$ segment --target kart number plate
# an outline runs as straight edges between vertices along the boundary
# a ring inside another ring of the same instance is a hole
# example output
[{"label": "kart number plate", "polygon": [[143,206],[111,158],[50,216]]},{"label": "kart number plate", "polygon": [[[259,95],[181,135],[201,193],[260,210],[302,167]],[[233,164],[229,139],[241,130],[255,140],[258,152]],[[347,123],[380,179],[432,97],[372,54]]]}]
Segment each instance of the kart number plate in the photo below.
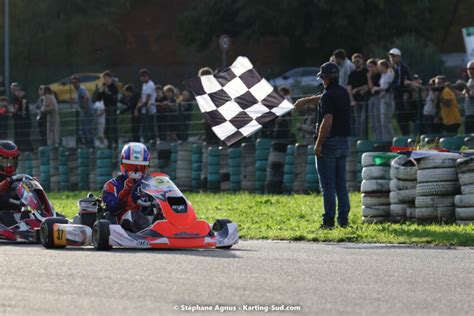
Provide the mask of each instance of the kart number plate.
[{"label": "kart number plate", "polygon": [[66,236],[66,228],[58,224],[54,224],[53,228],[54,236],[54,244],[57,246],[65,246],[67,245]]}]

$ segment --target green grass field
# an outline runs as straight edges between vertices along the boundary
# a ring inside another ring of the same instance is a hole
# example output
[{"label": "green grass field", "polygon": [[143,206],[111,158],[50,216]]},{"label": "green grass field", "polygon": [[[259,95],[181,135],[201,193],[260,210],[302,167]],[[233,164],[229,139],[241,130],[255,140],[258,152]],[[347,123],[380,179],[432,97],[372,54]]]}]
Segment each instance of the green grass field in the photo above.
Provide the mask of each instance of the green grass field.
[{"label": "green grass field", "polygon": [[[238,224],[241,237],[247,239],[303,240],[310,241],[375,243],[410,244],[429,244],[451,246],[474,246],[474,226],[439,225],[395,224],[362,224],[360,194],[356,193],[351,194],[350,228],[338,228],[331,230],[319,230],[323,211],[321,195],[296,195],[286,196],[258,195],[242,193],[238,194],[224,193],[220,194],[198,193],[188,193],[187,198],[194,204],[198,217],[212,222],[217,218],[228,218]],[[76,192],[74,193],[53,193],[49,194],[56,209],[70,218],[77,212],[77,200],[85,196],[87,192]]]}]

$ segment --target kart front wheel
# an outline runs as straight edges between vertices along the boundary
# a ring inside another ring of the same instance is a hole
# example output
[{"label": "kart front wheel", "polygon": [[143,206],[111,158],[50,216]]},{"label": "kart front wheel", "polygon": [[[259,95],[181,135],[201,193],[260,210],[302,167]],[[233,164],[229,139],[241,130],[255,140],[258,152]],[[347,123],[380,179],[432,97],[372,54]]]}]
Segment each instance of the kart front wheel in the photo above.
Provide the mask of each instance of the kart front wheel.
[{"label": "kart front wheel", "polygon": [[54,217],[50,217],[43,220],[41,224],[39,234],[40,240],[43,246],[48,249],[59,248],[65,248],[66,244],[56,245],[54,241],[55,240],[54,231],[54,224],[68,224],[68,220],[64,218]]},{"label": "kart front wheel", "polygon": [[93,226],[93,230],[92,237],[93,245],[96,250],[103,251],[107,251],[112,249],[112,245],[111,247],[109,240],[110,234],[110,222],[107,220],[97,220]]}]

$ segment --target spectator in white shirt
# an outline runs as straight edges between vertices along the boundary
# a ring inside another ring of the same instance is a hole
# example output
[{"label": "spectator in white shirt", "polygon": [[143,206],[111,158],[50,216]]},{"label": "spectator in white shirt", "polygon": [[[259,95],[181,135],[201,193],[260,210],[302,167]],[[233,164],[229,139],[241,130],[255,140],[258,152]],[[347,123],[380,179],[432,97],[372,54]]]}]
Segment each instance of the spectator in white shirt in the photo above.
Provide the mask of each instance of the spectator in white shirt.
[{"label": "spectator in white shirt", "polygon": [[135,113],[137,117],[141,115],[141,134],[144,142],[154,143],[156,138],[156,122],[155,124],[156,116],[156,95],[155,86],[153,82],[150,78],[150,72],[146,69],[141,69],[139,75],[142,82],[142,91],[141,98],[137,106]]},{"label": "spectator in white shirt", "polygon": [[381,130],[380,140],[387,141],[392,141],[394,134],[392,124],[392,118],[394,111],[395,107],[393,91],[391,91],[390,87],[394,79],[395,75],[388,61],[383,59],[378,62],[378,68],[381,75],[380,82],[380,86],[371,88],[373,94],[379,93],[380,99]]}]

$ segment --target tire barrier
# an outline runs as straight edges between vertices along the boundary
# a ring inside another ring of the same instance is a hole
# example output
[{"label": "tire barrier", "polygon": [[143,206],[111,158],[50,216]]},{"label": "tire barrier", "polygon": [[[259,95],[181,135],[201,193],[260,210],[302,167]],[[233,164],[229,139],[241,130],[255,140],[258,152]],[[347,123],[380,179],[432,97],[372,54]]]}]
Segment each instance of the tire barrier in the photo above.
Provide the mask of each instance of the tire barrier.
[{"label": "tire barrier", "polygon": [[39,167],[40,175],[39,179],[42,186],[46,191],[51,191],[51,176],[50,159],[51,161],[50,148],[48,147],[40,147],[38,150],[39,159],[40,165]]},{"label": "tire barrier", "polygon": [[271,146],[271,150],[269,154],[267,167],[266,171],[265,192],[267,194],[281,194],[282,192],[285,159],[286,159],[287,144],[277,142],[273,142]]},{"label": "tire barrier", "polygon": [[229,148],[228,151],[229,174],[230,176],[230,191],[237,192],[241,190],[241,182],[242,164],[241,155],[242,155],[240,147],[235,147],[233,148]]},{"label": "tire barrier", "polygon": [[225,192],[229,191],[230,187],[230,180],[229,165],[228,148],[226,147],[221,147],[223,146],[219,147],[220,155],[220,165],[219,169],[220,175],[220,191]]},{"label": "tire barrier", "polygon": [[208,166],[207,187],[208,192],[218,192],[220,189],[220,151],[218,147],[208,147]]},{"label": "tire barrier", "polygon": [[203,144],[202,147],[202,152],[201,157],[202,155],[201,175],[201,187],[204,191],[207,190],[208,184],[208,151],[209,147],[207,144]]},{"label": "tire barrier", "polygon": [[[467,158],[461,158],[457,160],[456,164],[456,168],[458,175],[461,188],[462,195],[456,195],[454,199],[455,211],[455,219],[457,224],[462,225],[474,224],[474,190],[471,189],[474,188],[474,157],[469,157]],[[474,143],[474,138],[466,137],[466,143],[472,146],[471,142]]]},{"label": "tire barrier", "polygon": [[110,180],[114,169],[115,169],[114,156],[113,150],[103,149],[96,152],[96,177],[95,190],[102,190],[106,182]]},{"label": "tire barrier", "polygon": [[416,190],[417,180],[417,168],[414,162],[406,156],[402,155],[392,160],[390,171],[390,178],[393,179],[391,183],[391,204],[390,213],[391,221],[395,222],[399,222],[405,219],[410,220],[415,220],[415,212],[408,213],[408,209],[415,209]]},{"label": "tire barrier", "polygon": [[89,180],[90,168],[89,170],[90,164],[90,150],[86,149],[79,149],[77,153],[78,186],[79,190],[89,190]]},{"label": "tire barrier", "polygon": [[440,147],[451,151],[459,151],[465,144],[465,137],[463,136],[454,136],[450,137],[440,138]]},{"label": "tire barrier", "polygon": [[192,191],[192,179],[191,181],[192,173],[192,163],[193,143],[181,142],[177,144],[177,148],[176,175],[176,185],[183,191]]},{"label": "tire barrier", "polygon": [[152,168],[154,168],[160,172],[170,175],[171,171],[171,158],[172,152],[171,147],[171,143],[167,141],[161,141],[157,143],[156,158],[157,156],[157,165],[152,164]]},{"label": "tire barrier", "polygon": [[265,190],[265,184],[267,172],[268,156],[269,156],[272,142],[270,139],[258,139],[256,143],[256,173],[255,192],[259,194],[263,194]]},{"label": "tire barrier", "polygon": [[449,153],[438,153],[437,155],[421,158],[417,163],[418,170],[417,173],[416,198],[416,220],[421,223],[426,222],[449,222],[455,219],[455,213],[454,196],[459,194],[460,188],[456,168],[456,163],[460,156],[459,154]]},{"label": "tire barrier", "polygon": [[21,155],[21,159],[19,160],[24,160],[24,170],[23,172],[28,175],[33,175],[33,154],[30,152],[25,152],[25,153]]},{"label": "tire barrier", "polygon": [[283,193],[287,194],[291,194],[293,190],[294,174],[294,162],[295,150],[295,146],[291,145],[287,147],[284,167],[283,186]]},{"label": "tire barrier", "polygon": [[319,182],[319,178],[316,167],[316,162],[314,152],[314,147],[312,146],[308,146],[307,151],[307,159],[306,180],[306,188],[307,192],[320,192]]},{"label": "tire barrier", "polygon": [[192,171],[191,175],[192,187],[192,191],[197,192],[201,190],[202,185],[201,180],[201,176],[203,161],[203,145],[201,144],[194,144],[192,148]]},{"label": "tire barrier", "polygon": [[[362,154],[361,159],[363,168],[361,174],[363,180],[361,184],[362,200],[362,214],[364,223],[382,223],[388,221],[391,216],[391,202],[395,197],[398,202],[398,197],[392,192],[390,184],[391,180],[390,173],[391,168],[389,163],[382,165],[376,165],[374,159],[375,156],[384,153],[372,152]],[[402,206],[396,209],[401,213]]]},{"label": "tire barrier", "polygon": [[177,169],[177,154],[178,144],[176,143],[171,143],[170,146],[171,151],[170,160],[170,166],[169,175],[171,180],[176,180],[177,173],[176,175]]},{"label": "tire barrier", "polygon": [[99,165],[98,164],[99,162],[97,158],[97,152],[91,150],[89,154],[89,190],[97,190],[98,188],[97,177],[98,179],[97,169]]},{"label": "tire barrier", "polygon": [[248,192],[255,192],[256,170],[256,145],[252,143],[245,143],[241,145],[241,190]]},{"label": "tire barrier", "polygon": [[59,190],[62,191],[66,191],[70,190],[69,174],[68,161],[68,150],[65,148],[59,148],[58,153],[59,176]]},{"label": "tire barrier", "polygon": [[307,161],[307,157],[308,145],[296,144],[295,148],[294,157],[294,166],[293,171],[294,173],[293,192],[299,194],[306,193],[306,181]]}]

